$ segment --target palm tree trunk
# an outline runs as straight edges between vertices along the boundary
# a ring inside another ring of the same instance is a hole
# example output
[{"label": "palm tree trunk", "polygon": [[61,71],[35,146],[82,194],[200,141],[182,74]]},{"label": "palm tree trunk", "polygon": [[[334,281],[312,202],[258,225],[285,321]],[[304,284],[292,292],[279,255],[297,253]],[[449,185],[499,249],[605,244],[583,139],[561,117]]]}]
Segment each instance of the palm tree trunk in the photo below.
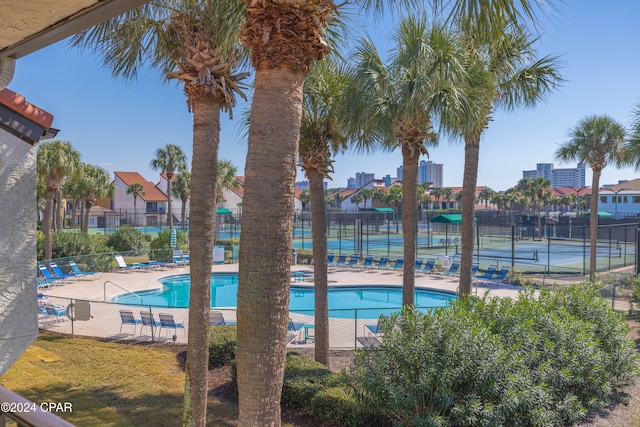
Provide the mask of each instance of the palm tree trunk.
[{"label": "palm tree trunk", "polygon": [[460,295],[470,295],[472,282],[471,271],[473,261],[475,204],[475,192],[477,184],[477,175],[479,159],[479,151],[480,135],[473,137],[465,137],[465,161],[463,177],[462,202],[462,215],[461,234],[462,238],[461,247],[460,280],[459,291]]},{"label": "palm tree trunk", "polygon": [[56,199],[57,197],[57,208],[55,212],[56,218],[56,231],[59,231],[63,229],[63,219],[64,205],[62,195],[62,191],[60,187],[57,192]]},{"label": "palm tree trunk", "polygon": [[138,196],[134,195],[134,210],[133,217],[132,226],[136,226],[138,225],[137,220],[137,197]]},{"label": "palm tree trunk", "polygon": [[597,268],[597,247],[598,225],[599,182],[601,174],[601,169],[593,169],[592,184],[592,193],[590,197],[590,278],[592,281]]},{"label": "palm tree trunk", "polygon": [[[168,181],[167,185],[168,201],[167,210],[168,208],[167,217],[167,221],[170,231],[173,227],[173,223],[172,204],[172,188],[171,190],[172,184],[172,180],[173,174],[167,173],[167,177]],[[195,113],[194,115],[194,122],[195,120]],[[219,123],[219,119],[218,117],[218,121]],[[219,116],[219,111],[218,114]]]},{"label": "palm tree trunk", "polygon": [[193,138],[191,210],[190,244],[190,265],[191,287],[189,307],[188,344],[187,352],[183,418],[183,426],[206,426],[207,397],[208,387],[207,380],[209,352],[208,348],[210,305],[212,258],[215,235],[216,199],[216,183],[220,129],[220,105],[208,97],[197,97],[192,97],[193,119]]},{"label": "palm tree trunk", "polygon": [[44,233],[45,255],[46,260],[52,260],[52,214],[54,205],[54,201],[56,190],[54,189],[47,189],[47,193],[44,214],[44,220],[43,229]]},{"label": "palm tree trunk", "polygon": [[182,202],[181,215],[182,231],[186,231],[186,199],[183,199]]},{"label": "palm tree trunk", "polygon": [[419,157],[417,153],[412,155],[410,148],[407,144],[403,144],[402,149],[404,173],[403,171],[402,192],[402,217],[404,250],[403,283],[402,303],[404,307],[414,305],[415,277],[416,241],[417,231],[417,192],[418,170],[418,161]]},{"label": "palm tree trunk", "polygon": [[327,224],[324,194],[323,176],[316,169],[308,169],[306,173],[309,181],[312,227],[312,239],[314,266],[315,312],[315,360],[329,367],[329,332],[327,282]]},{"label": "palm tree trunk", "polygon": [[80,230],[86,234],[88,234],[89,221],[90,217],[90,212],[92,205],[91,201],[86,201],[85,204],[86,209],[85,210],[83,221],[83,225]]},{"label": "palm tree trunk", "polygon": [[[301,120],[304,73],[292,71],[286,68],[257,69],[250,121],[246,164],[239,266],[237,358],[239,411],[238,426],[280,426],[280,400],[283,381],[287,332],[294,205],[294,193],[299,134]],[[278,109],[278,120],[274,119],[274,106]]]}]

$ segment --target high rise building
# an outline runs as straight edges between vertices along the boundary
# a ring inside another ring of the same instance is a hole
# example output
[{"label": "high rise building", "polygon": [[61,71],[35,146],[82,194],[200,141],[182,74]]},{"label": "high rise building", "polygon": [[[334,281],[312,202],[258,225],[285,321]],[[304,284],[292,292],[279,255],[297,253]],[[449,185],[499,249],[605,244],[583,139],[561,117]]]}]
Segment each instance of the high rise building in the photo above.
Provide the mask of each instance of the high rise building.
[{"label": "high rise building", "polygon": [[402,180],[403,178],[403,166],[399,166],[397,169],[397,178],[398,180]]},{"label": "high rise building", "polygon": [[550,181],[552,187],[584,187],[586,180],[586,165],[582,163],[578,164],[576,168],[563,168],[555,169],[553,163],[538,163],[536,169],[536,170],[523,171],[523,178],[534,179],[540,177]]},{"label": "high rise building", "polygon": [[356,183],[356,188],[360,188],[362,187],[371,181],[375,179],[375,173],[358,172],[355,177]]},{"label": "high rise building", "polygon": [[352,189],[358,188],[356,186],[356,179],[352,177],[349,177],[347,183],[347,188]]}]

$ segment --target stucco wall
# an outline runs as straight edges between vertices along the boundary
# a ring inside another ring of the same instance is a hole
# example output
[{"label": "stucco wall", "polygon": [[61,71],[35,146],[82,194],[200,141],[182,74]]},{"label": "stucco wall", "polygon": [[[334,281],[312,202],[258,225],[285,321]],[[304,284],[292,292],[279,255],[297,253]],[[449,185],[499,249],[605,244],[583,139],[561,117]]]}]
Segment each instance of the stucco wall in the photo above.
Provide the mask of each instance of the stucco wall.
[{"label": "stucco wall", "polygon": [[38,335],[37,303],[36,294],[36,206],[35,201],[36,179],[36,147],[29,144],[8,133],[0,130],[0,375],[6,371]]}]

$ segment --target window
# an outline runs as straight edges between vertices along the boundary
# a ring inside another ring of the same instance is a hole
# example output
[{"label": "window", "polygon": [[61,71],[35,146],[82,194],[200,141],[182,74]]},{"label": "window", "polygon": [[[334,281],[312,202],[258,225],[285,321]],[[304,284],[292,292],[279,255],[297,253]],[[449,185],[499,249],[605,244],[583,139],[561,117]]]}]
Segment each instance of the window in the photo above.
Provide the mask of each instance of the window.
[{"label": "window", "polygon": [[640,196],[632,196],[632,203],[640,203]]},{"label": "window", "polygon": [[600,198],[600,202],[603,203],[607,203],[607,196],[601,196]]},{"label": "window", "polygon": [[623,196],[623,197],[622,203],[626,203],[624,204],[628,203],[628,196]]},{"label": "window", "polygon": [[157,213],[158,211],[157,202],[147,202],[146,205],[146,212],[149,213]]}]

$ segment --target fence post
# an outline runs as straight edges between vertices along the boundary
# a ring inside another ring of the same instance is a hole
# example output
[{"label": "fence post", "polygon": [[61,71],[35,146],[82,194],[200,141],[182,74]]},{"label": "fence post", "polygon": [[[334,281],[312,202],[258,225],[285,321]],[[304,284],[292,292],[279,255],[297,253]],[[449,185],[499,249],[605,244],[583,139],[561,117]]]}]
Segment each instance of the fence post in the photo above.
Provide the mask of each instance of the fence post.
[{"label": "fence post", "polygon": [[583,272],[583,276],[586,275],[586,225],[583,224]]},{"label": "fence post", "polygon": [[151,322],[150,327],[151,331],[152,341],[153,343],[155,341],[154,332],[154,327],[155,321],[153,315],[151,306],[149,306],[149,311]]},{"label": "fence post", "polygon": [[355,309],[354,320],[354,350],[358,349],[357,348],[357,342],[358,316],[358,309]]},{"label": "fence post", "polygon": [[515,264],[515,226],[513,223],[511,226],[511,265],[512,269],[514,268]]}]

